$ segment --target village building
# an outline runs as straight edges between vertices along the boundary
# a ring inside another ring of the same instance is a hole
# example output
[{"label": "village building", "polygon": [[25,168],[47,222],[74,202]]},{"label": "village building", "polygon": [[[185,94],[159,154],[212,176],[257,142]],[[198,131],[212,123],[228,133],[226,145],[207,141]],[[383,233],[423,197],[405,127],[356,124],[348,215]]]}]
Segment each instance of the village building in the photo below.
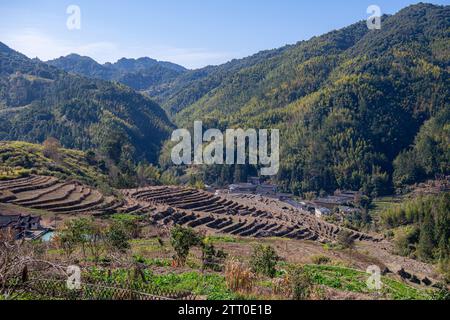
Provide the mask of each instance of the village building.
[{"label": "village building", "polygon": [[229,186],[229,192],[232,193],[252,193],[256,192],[256,191],[257,186],[254,185],[249,183],[239,183],[237,184],[233,184]]},{"label": "village building", "polygon": [[290,200],[292,198],[292,194],[286,193],[277,193],[278,200],[283,201]]},{"label": "village building", "polygon": [[346,215],[348,215],[362,211],[360,209],[346,206],[339,206],[338,211],[339,209],[339,213]]},{"label": "village building", "polygon": [[5,234],[11,235],[17,240],[25,239],[26,240],[34,240],[38,239],[48,232],[49,230],[41,225],[41,218],[39,217],[28,215],[0,215],[0,233]]},{"label": "village building", "polygon": [[330,209],[324,208],[315,208],[315,216],[318,218],[322,218],[324,216],[329,216],[333,213],[332,212]]},{"label": "village building", "polygon": [[278,187],[276,185],[268,184],[261,184],[257,186],[256,190],[257,194],[261,195],[270,196],[275,196],[277,192]]}]

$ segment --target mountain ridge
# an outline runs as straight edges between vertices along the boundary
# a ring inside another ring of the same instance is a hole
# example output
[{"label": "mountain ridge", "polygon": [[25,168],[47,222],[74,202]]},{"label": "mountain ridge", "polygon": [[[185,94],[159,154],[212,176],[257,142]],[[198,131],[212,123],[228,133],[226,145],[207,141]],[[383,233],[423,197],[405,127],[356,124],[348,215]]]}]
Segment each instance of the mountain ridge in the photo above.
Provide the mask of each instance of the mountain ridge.
[{"label": "mountain ridge", "polygon": [[170,62],[162,61],[158,61],[152,58],[144,57],[136,59],[122,58],[114,63],[109,63],[101,64],[89,57],[76,54],[69,55],[45,62],[48,64],[68,72],[88,77],[109,81],[116,81],[124,84],[136,90],[143,90],[159,84],[164,83],[174,78],[187,71],[187,69],[179,65]]},{"label": "mountain ridge", "polygon": [[[381,30],[369,30],[364,21],[296,44],[269,51],[266,57],[259,59],[263,53],[216,67],[188,72],[181,77],[194,78],[188,85],[175,81],[155,99],[173,116],[179,127],[190,128],[194,121],[203,121],[204,127],[224,129],[231,127],[252,128],[276,128],[281,130],[281,169],[276,179],[282,189],[299,194],[311,191],[332,192],[337,189],[363,190],[368,194],[388,194],[403,181],[419,181],[435,175],[450,174],[449,159],[438,154],[448,155],[449,142],[436,133],[445,128],[449,115],[441,110],[450,108],[450,57],[448,50],[450,43],[450,6],[439,6],[428,4],[418,4],[403,9],[394,15],[383,17]],[[207,183],[228,183],[243,180],[256,171],[245,166],[239,170],[235,168],[210,168],[206,170]],[[434,118],[436,126],[429,132],[421,130],[423,125]],[[406,157],[410,162],[408,173],[402,172]],[[429,145],[422,143],[428,138]]]}]

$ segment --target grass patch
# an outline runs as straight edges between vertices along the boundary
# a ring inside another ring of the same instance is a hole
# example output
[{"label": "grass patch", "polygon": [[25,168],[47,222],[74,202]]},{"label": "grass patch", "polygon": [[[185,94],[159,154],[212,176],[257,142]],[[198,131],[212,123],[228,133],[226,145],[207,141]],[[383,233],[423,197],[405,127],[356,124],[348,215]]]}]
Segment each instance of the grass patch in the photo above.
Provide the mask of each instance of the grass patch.
[{"label": "grass patch", "polygon": [[[334,266],[307,265],[305,268],[310,273],[314,283],[317,285],[321,285],[340,290],[366,294],[375,293],[368,288],[366,282],[369,276],[368,274],[358,270]],[[386,277],[382,277],[383,286],[381,292],[382,296],[394,300],[428,300],[432,298],[430,291],[418,289],[396,280]]]},{"label": "grass patch", "polygon": [[131,246],[134,252],[136,250],[141,250],[149,252],[159,252],[163,251],[168,248],[166,246],[166,242],[162,247],[156,238],[151,238],[153,239],[135,239],[130,241]]},{"label": "grass patch", "polygon": [[386,210],[392,209],[399,206],[403,201],[401,198],[397,197],[389,196],[385,196],[387,197],[382,197],[374,199],[370,210],[371,215],[375,217],[378,217],[380,213]]},{"label": "grass patch", "polygon": [[231,236],[222,235],[220,236],[209,236],[208,239],[209,243],[213,244],[226,243],[242,243],[246,242],[245,239],[235,237]]},{"label": "grass patch", "polygon": [[222,276],[214,274],[208,274],[204,275],[196,272],[188,272],[190,273],[161,275],[152,277],[152,280],[157,287],[164,289],[180,290],[181,291],[186,290],[201,296],[206,296],[208,300],[233,300],[238,297],[228,289],[226,285],[225,278]]},{"label": "grass patch", "polygon": [[[196,295],[205,297],[209,300],[234,300],[240,298],[227,288],[225,278],[217,274],[204,274],[197,272],[190,272],[179,274],[172,273],[161,275],[156,275],[146,269],[144,272],[147,284],[140,283],[141,288],[146,288],[150,291],[153,289],[165,291],[190,292]],[[131,275],[130,270],[120,269],[113,270],[109,272],[103,269],[94,268],[86,275],[92,280],[101,281],[114,285],[127,284]]]}]

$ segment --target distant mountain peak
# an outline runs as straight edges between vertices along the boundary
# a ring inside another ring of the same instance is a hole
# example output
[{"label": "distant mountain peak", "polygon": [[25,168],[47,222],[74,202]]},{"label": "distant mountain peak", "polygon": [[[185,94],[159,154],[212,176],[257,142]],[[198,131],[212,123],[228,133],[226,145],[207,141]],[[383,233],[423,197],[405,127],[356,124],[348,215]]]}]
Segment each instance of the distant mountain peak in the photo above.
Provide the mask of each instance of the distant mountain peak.
[{"label": "distant mountain peak", "polygon": [[76,53],[71,53],[71,54],[64,56],[62,56],[53,60],[48,61],[51,62],[49,61],[65,60],[69,59],[72,60],[86,61],[88,60],[97,63],[93,58],[87,56],[83,56]]},{"label": "distant mountain peak", "polygon": [[179,65],[173,63],[161,61],[147,57],[135,58],[122,58],[114,63],[110,63],[100,64],[92,58],[73,53],[64,57],[62,57],[47,62],[48,64],[68,72],[78,74],[86,77],[111,81],[117,81],[129,86],[136,90],[145,90],[151,87],[156,86],[173,79],[183,73],[187,71],[187,69]]},{"label": "distant mountain peak", "polygon": [[127,58],[123,57],[116,62],[108,65],[118,68],[123,68],[130,72],[134,72],[141,71],[147,68],[151,68],[155,66],[160,66],[174,71],[181,72],[187,71],[187,69],[182,66],[169,62],[164,61],[160,61],[149,57],[131,58]]}]

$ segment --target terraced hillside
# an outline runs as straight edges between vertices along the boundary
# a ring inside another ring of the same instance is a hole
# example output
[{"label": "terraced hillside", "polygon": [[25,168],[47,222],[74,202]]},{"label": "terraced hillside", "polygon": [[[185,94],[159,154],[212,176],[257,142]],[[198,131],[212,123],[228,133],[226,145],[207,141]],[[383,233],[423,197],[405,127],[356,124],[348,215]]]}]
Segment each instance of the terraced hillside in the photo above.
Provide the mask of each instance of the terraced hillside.
[{"label": "terraced hillside", "polygon": [[102,169],[101,159],[89,158],[88,153],[78,150],[58,148],[53,156],[49,154],[44,145],[39,144],[35,144],[19,141],[0,141],[0,180],[10,180],[30,175],[30,174],[56,177],[62,180],[71,179],[75,179],[89,185],[107,185],[109,181],[106,168]]},{"label": "terraced hillside", "polygon": [[[123,197],[113,196],[106,197],[100,192],[77,181],[61,181],[54,177],[33,175],[28,177],[11,180],[0,181],[0,202],[8,203],[27,208],[62,214],[89,214],[98,216],[122,213],[137,215],[147,215],[153,224],[171,225],[175,224],[204,229],[210,233],[227,234],[236,236],[261,238],[274,237],[281,237],[299,240],[307,240],[325,242],[336,240],[338,235],[342,228],[318,219],[313,215],[289,206],[280,204],[271,207],[258,205],[253,202],[247,202],[243,199],[235,199],[231,197],[219,196],[199,190],[177,187],[151,187],[139,189],[121,190]],[[367,234],[351,231],[352,239],[360,241],[379,241],[380,239]]]},{"label": "terraced hillside", "polygon": [[71,181],[63,182],[54,177],[40,176],[33,176],[11,180],[0,181],[0,202],[9,203],[28,208],[63,214],[70,214],[89,213],[95,215],[100,215],[114,213],[122,206],[124,205],[124,201],[119,200],[114,196],[106,197],[97,190],[86,186],[76,181]]},{"label": "terraced hillside", "polygon": [[[135,201],[136,209],[145,204],[149,207],[165,206],[166,210],[159,210],[152,215],[153,222],[166,225],[171,224],[186,225],[193,228],[203,228],[211,232],[246,237],[283,237],[293,239],[319,241],[335,241],[342,228],[325,222],[308,213],[296,209],[292,207],[279,211],[268,211],[223,197],[213,195],[213,194],[197,190],[174,187],[150,187],[142,189],[126,190],[122,191],[125,197]],[[358,240],[377,241],[381,240],[367,234],[351,231],[353,239]]]}]

